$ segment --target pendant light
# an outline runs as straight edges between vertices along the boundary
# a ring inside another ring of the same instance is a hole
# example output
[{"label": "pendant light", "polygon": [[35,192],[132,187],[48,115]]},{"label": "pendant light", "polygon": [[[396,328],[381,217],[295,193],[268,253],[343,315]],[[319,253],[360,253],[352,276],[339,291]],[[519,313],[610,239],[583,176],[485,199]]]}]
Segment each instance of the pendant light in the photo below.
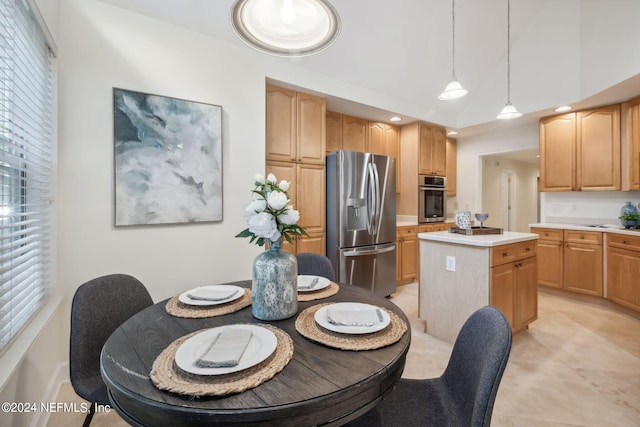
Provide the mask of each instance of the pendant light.
[{"label": "pendant light", "polygon": [[455,0],[452,0],[452,79],[447,85],[442,93],[437,97],[441,100],[450,100],[457,99],[464,96],[468,93],[457,80],[455,73]]},{"label": "pendant light", "polygon": [[510,0],[507,0],[507,102],[503,108],[497,116],[497,119],[511,119],[521,117],[522,113],[518,112],[516,108],[511,104],[510,97]]},{"label": "pendant light", "polygon": [[339,34],[341,25],[339,17],[335,9],[325,0],[236,0],[231,9],[231,25],[238,37],[250,46],[262,52],[278,56],[295,57],[307,56],[320,52],[328,47],[335,41]]}]

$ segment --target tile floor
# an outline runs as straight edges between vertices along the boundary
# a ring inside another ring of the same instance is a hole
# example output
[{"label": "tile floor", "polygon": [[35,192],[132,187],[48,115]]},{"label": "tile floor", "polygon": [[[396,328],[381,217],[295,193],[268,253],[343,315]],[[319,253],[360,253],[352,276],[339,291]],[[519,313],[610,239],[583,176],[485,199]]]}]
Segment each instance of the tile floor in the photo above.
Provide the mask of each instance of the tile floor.
[{"label": "tile floor", "polygon": [[[510,359],[503,377],[494,408],[492,427],[611,426],[640,426],[640,314],[619,307],[605,300],[543,289],[539,292],[539,317],[530,327],[514,336]],[[423,333],[423,322],[417,318],[417,283],[399,287],[391,299],[403,309],[411,321],[412,342],[403,376],[410,378],[426,378],[440,375],[448,362],[451,345]],[[53,413],[47,425],[53,427],[82,426],[83,414]],[[108,414],[97,414],[92,421],[91,427],[117,427],[128,425],[113,411]],[[78,400],[69,383],[64,383],[60,390],[57,402],[73,402]]]}]

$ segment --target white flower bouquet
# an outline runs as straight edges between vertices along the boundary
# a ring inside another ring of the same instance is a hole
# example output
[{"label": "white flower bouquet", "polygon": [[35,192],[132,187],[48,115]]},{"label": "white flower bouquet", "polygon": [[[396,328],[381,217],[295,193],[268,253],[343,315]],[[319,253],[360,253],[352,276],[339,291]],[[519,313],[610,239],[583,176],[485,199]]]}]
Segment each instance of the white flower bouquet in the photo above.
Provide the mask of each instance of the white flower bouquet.
[{"label": "white flower bouquet", "polygon": [[282,180],[279,184],[274,174],[269,174],[266,179],[263,174],[256,174],[254,180],[255,187],[251,192],[257,196],[245,209],[245,213],[248,217],[247,221],[248,227],[234,237],[250,237],[252,242],[262,246],[268,241],[275,242],[283,237],[287,242],[292,243],[291,235],[299,236],[307,234],[305,230],[297,224],[300,217],[299,212],[287,203],[290,201],[287,191],[291,183]]}]

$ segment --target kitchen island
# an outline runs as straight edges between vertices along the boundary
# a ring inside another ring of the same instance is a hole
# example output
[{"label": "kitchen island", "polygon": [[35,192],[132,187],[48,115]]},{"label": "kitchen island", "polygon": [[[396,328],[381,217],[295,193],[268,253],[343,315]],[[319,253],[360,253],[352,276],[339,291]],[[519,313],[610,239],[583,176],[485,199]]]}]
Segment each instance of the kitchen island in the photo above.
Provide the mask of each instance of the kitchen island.
[{"label": "kitchen island", "polygon": [[420,259],[419,317],[425,321],[425,332],[452,344],[464,322],[474,311],[483,306],[490,305],[497,307],[503,312],[510,323],[514,333],[524,328],[537,318],[537,271],[536,244],[537,234],[530,233],[508,232],[497,234],[469,236],[442,231],[418,234]]}]

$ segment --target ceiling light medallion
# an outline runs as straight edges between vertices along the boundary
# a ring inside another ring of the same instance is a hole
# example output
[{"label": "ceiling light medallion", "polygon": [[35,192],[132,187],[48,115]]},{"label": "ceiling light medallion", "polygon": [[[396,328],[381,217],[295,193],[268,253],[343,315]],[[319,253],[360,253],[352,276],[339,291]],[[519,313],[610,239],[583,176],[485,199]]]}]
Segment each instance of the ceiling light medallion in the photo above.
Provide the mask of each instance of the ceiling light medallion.
[{"label": "ceiling light medallion", "polygon": [[265,53],[280,56],[292,56],[297,57],[310,55],[320,52],[330,46],[338,37],[340,30],[340,19],[335,9],[326,0],[237,0],[232,7],[230,16],[232,28],[241,39],[250,46]]},{"label": "ceiling light medallion", "polygon": [[518,112],[516,108],[511,104],[510,97],[510,0],[507,0],[507,103],[500,112],[497,117],[497,119],[511,119],[521,117],[522,113]]},{"label": "ceiling light medallion", "polygon": [[442,93],[437,97],[441,100],[451,100],[459,98],[464,96],[468,93],[457,80],[455,73],[455,0],[452,0],[452,79],[447,85]]}]

